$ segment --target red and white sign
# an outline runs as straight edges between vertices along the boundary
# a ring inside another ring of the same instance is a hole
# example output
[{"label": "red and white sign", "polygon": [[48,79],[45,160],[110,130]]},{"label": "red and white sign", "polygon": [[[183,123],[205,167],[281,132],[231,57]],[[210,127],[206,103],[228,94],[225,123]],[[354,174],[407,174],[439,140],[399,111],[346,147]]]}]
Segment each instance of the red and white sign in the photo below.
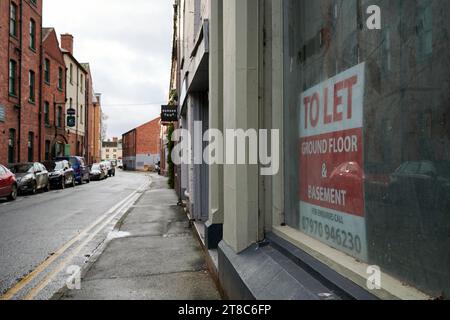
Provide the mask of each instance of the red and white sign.
[{"label": "red and white sign", "polygon": [[363,118],[365,75],[365,64],[362,63],[306,91],[301,95],[300,126],[300,201],[301,229],[308,234],[340,250],[363,259],[367,259],[367,252],[365,220],[363,156],[364,152],[363,137]]}]

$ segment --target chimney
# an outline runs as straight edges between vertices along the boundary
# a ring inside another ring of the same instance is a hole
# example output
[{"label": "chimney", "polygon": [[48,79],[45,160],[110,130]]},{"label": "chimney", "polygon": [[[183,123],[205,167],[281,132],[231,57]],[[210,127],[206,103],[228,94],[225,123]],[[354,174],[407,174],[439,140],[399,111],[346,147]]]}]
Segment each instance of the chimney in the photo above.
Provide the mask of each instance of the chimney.
[{"label": "chimney", "polygon": [[97,103],[100,107],[101,105],[101,96],[103,96],[99,93],[95,93],[96,99],[97,99]]},{"label": "chimney", "polygon": [[118,143],[118,138],[117,137],[113,137],[113,141],[114,143]]},{"label": "chimney", "polygon": [[61,35],[61,48],[69,52],[73,55],[73,36],[70,34],[66,34],[68,33]]}]

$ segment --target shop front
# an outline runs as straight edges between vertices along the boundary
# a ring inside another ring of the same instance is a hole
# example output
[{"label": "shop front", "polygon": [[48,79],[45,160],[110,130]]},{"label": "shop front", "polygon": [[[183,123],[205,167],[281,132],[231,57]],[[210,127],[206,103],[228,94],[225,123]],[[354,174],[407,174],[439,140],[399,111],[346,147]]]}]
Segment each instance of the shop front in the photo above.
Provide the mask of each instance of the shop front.
[{"label": "shop front", "polygon": [[339,252],[332,263],[337,268],[351,256],[357,264],[378,267],[381,272],[405,285],[435,297],[450,297],[450,106],[450,76],[447,59],[450,53],[448,35],[450,4],[445,1],[375,1],[382,11],[382,30],[368,30],[365,23],[367,1],[339,1],[333,0],[301,1],[283,1],[283,92],[285,217],[283,223],[296,232],[299,239],[306,236],[335,249],[323,255],[331,260],[330,253]]}]

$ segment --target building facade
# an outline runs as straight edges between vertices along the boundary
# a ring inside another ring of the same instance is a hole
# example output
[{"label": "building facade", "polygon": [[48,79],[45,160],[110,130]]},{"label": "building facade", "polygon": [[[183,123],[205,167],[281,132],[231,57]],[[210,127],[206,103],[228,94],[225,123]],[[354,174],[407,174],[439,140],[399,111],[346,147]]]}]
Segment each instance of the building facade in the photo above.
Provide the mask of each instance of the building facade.
[{"label": "building facade", "polygon": [[[178,0],[180,127],[192,130],[192,122],[198,120],[205,122],[202,129],[269,130],[275,132],[269,145],[262,147],[273,151],[272,160],[279,154],[279,166],[269,175],[261,174],[268,165],[212,165],[207,168],[207,184],[202,183],[202,168],[187,164],[181,166],[180,183],[195,219],[205,222],[205,245],[210,249],[218,248],[217,276],[228,297],[234,299],[422,299],[450,297],[449,184],[450,179],[449,72],[446,66],[450,45],[447,39],[450,20],[450,4],[444,0],[403,1],[267,0],[218,0],[202,1]],[[382,13],[381,30],[369,28],[367,9],[371,5],[378,5]],[[369,275],[380,275],[376,286],[368,286]],[[207,197],[207,215],[198,211]],[[202,193],[202,187],[207,186],[207,196]]]},{"label": "building facade", "polygon": [[40,103],[41,95],[40,89],[42,52],[41,48],[42,26],[42,0],[14,0],[12,1],[1,1],[0,6],[0,40],[1,44],[0,49],[0,143],[2,149],[0,153],[0,163],[7,164],[19,162],[40,160],[43,154],[43,147],[40,133],[44,130],[40,116],[42,107]]},{"label": "building facade", "polygon": [[125,170],[146,171],[153,169],[160,160],[160,131],[161,123],[160,118],[157,118],[124,134],[122,138],[123,148],[123,164]]},{"label": "building facade", "polygon": [[88,98],[86,85],[88,73],[74,56],[74,40],[72,35],[68,34],[63,34],[61,37],[61,45],[66,66],[66,111],[66,116],[71,109],[75,114],[75,123],[71,126],[66,120],[66,126],[68,130],[68,137],[70,148],[70,152],[65,152],[74,155],[86,157],[86,145],[87,111]]},{"label": "building facade", "polygon": [[66,69],[63,55],[60,48],[57,35],[53,28],[43,28],[43,40],[42,44],[43,50],[42,96],[44,135],[42,135],[43,142],[43,146],[41,159],[48,161],[55,157],[64,155],[65,147],[68,143],[65,124],[65,101],[66,93],[65,89]]},{"label": "building facade", "polygon": [[102,160],[101,151],[101,124],[102,120],[101,113],[102,115],[101,104],[101,94],[95,93],[93,83],[93,78],[90,65],[89,63],[82,63],[81,65],[87,73],[86,80],[86,100],[87,98],[86,107],[86,118],[85,135],[86,157],[86,161],[90,164],[97,163]]},{"label": "building facade", "polygon": [[123,152],[122,141],[115,137],[111,140],[105,141],[102,143],[102,147],[101,158],[104,161],[114,161],[123,160]]},{"label": "building facade", "polygon": [[[202,144],[202,141],[195,141],[194,128],[196,121],[202,124],[201,133],[204,134],[209,128],[210,105],[215,105],[215,96],[211,95],[209,84],[210,68],[210,27],[211,1],[188,0],[179,2],[178,10],[177,29],[179,33],[177,50],[178,54],[179,78],[179,113],[180,117],[179,128],[187,130],[191,133],[190,146]],[[181,198],[185,203],[192,218],[204,222],[208,221],[209,183],[209,170],[206,164],[194,164],[194,152],[191,152],[191,163],[181,165],[179,169],[179,191]],[[210,116],[214,117],[218,113],[214,113]]]}]

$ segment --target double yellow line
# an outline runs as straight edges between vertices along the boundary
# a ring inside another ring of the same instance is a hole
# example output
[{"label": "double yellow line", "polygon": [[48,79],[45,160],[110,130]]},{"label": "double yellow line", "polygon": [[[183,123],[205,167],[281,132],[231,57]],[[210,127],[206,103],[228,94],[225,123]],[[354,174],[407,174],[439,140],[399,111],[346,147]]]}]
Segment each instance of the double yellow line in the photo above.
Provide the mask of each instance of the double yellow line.
[{"label": "double yellow line", "polygon": [[[25,295],[24,300],[33,300],[53,279],[57,275],[66,267],[67,263],[71,260],[102,230],[120,214],[126,212],[126,210],[138,200],[141,195],[140,194],[149,183],[145,183],[139,188],[109,210],[92,224],[83,230],[79,234],[64,245],[59,249],[49,258],[41,264],[34,270],[20,281],[12,288],[0,297],[0,300],[11,300],[27,286],[37,278],[41,273],[45,271],[72,246],[79,241],[88,236],[84,241],[80,244],[54,269],[39,282],[37,286],[34,287]],[[96,230],[89,235],[90,231],[99,226]]]}]

